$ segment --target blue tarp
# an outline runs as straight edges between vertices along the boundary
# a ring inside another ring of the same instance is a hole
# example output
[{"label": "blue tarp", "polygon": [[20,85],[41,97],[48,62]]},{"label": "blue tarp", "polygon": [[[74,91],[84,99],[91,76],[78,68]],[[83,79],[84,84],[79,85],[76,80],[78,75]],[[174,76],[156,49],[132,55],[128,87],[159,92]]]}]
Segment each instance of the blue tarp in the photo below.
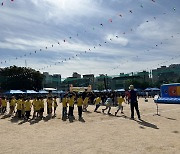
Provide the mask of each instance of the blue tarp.
[{"label": "blue tarp", "polygon": [[4,93],[5,94],[23,94],[24,92],[20,90],[10,90]]}]

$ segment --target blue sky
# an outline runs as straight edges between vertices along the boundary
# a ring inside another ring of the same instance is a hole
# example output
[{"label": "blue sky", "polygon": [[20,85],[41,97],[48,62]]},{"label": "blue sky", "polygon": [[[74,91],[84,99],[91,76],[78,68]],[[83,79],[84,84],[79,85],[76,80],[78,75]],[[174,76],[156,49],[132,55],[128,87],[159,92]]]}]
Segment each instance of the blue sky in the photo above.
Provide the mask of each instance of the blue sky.
[{"label": "blue sky", "polygon": [[116,75],[122,72],[129,73],[144,70],[148,70],[159,67],[160,63],[167,65],[174,63],[179,63],[180,57],[180,0],[155,0],[155,3],[151,0],[14,0],[12,3],[11,0],[0,0],[2,4],[0,8],[0,62],[1,67],[5,67],[13,65],[21,66],[25,66],[25,59],[28,66],[40,71],[60,74],[64,77],[71,76],[73,72],[77,72],[81,74],[87,74],[92,73],[96,75],[101,74]]}]

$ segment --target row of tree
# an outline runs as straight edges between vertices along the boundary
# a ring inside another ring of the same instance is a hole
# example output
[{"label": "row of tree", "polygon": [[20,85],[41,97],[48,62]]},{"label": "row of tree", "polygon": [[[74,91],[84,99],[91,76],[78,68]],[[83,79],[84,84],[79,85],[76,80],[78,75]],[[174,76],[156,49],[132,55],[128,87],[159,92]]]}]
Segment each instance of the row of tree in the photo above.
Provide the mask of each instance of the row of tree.
[{"label": "row of tree", "polygon": [[18,90],[16,89],[25,90],[38,90],[42,89],[43,76],[40,72],[35,70],[31,68],[21,67],[13,66],[9,66],[11,67],[1,68],[0,71],[0,84],[1,90]]}]

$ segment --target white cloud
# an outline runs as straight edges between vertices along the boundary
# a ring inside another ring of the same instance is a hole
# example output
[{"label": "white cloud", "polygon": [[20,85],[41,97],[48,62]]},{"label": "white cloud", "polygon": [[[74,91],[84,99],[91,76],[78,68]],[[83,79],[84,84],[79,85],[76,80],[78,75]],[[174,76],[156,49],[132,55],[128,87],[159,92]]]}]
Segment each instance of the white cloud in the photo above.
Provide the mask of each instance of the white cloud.
[{"label": "white cloud", "polygon": [[114,44],[118,44],[122,46],[126,46],[128,43],[128,39],[127,39],[123,37],[119,37],[118,35],[112,34],[108,34],[105,39],[107,40],[105,41],[107,41]]}]

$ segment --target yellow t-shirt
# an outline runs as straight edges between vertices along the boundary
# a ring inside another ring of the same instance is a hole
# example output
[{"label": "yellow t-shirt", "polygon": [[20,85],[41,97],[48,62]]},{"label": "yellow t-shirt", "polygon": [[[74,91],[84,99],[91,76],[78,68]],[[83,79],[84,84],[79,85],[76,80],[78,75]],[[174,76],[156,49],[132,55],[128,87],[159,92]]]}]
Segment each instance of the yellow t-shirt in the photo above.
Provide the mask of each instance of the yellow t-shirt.
[{"label": "yellow t-shirt", "polygon": [[100,96],[99,98],[98,96],[95,101],[96,106],[98,104],[100,104],[101,100]]},{"label": "yellow t-shirt", "polygon": [[62,105],[63,107],[67,107],[67,98],[63,98],[62,101]]},{"label": "yellow t-shirt", "polygon": [[7,102],[6,99],[2,99],[1,101],[2,105],[2,107],[6,107],[7,106]]},{"label": "yellow t-shirt", "polygon": [[19,99],[17,101],[17,110],[22,110],[22,101],[23,100]]},{"label": "yellow t-shirt", "polygon": [[11,106],[15,107],[17,100],[15,99],[11,99],[10,103],[10,107]]},{"label": "yellow t-shirt", "polygon": [[89,100],[89,97],[86,97],[84,100],[84,105],[87,105]]},{"label": "yellow t-shirt", "polygon": [[125,101],[124,98],[120,97],[117,97],[118,106],[119,105],[123,105],[121,104]]},{"label": "yellow t-shirt", "polygon": [[78,98],[77,101],[77,106],[82,106],[83,104],[83,99],[82,98]]},{"label": "yellow t-shirt", "polygon": [[72,107],[73,107],[74,103],[74,97],[70,97],[72,98],[68,99],[69,106]]},{"label": "yellow t-shirt", "polygon": [[40,109],[43,109],[44,107],[44,100],[40,100],[39,103]]},{"label": "yellow t-shirt", "polygon": [[47,102],[48,108],[52,108],[53,100],[52,99],[48,99]]},{"label": "yellow t-shirt", "polygon": [[25,102],[25,111],[31,111],[31,109],[32,105],[30,100],[29,100]]},{"label": "yellow t-shirt", "polygon": [[32,104],[33,104],[34,111],[38,111],[40,109],[39,100],[35,100],[37,99],[33,100]]}]

